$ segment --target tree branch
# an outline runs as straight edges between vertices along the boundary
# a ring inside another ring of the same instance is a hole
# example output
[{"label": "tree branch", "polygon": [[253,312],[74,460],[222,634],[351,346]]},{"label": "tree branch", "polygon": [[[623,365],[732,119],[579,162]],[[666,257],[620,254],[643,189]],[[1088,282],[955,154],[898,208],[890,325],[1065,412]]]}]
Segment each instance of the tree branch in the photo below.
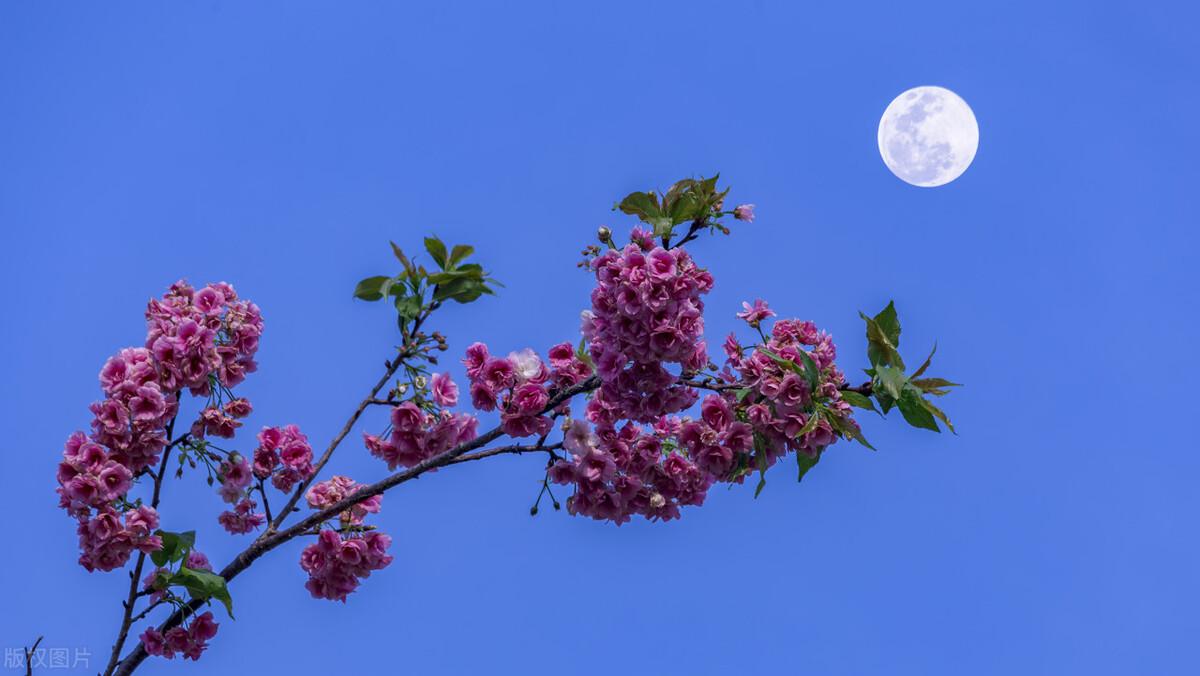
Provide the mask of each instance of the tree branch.
[{"label": "tree branch", "polygon": [[[384,492],[434,469],[452,464],[460,457],[485,446],[503,435],[502,427],[497,426],[472,440],[459,445],[403,471],[397,472],[318,512],[313,513],[283,531],[264,533],[219,572],[229,582],[268,552],[298,536],[305,534],[317,526],[369,498]],[[552,396],[541,414],[549,412],[578,394],[595,390],[600,384],[599,376],[593,376]],[[140,641],[120,662],[115,674],[119,676],[129,676],[148,656]],[[180,624],[187,615],[197,610],[205,602],[193,599],[181,608],[177,608],[158,628],[161,632]],[[355,421],[365,407],[365,402],[351,419]],[[363,401],[373,399],[377,393],[377,389]]]},{"label": "tree branch", "polygon": [[[114,644],[104,674],[111,675],[118,664],[121,650],[128,636],[129,630],[135,620],[133,616],[133,609],[136,601],[140,594],[138,588],[146,558],[145,552],[139,552],[134,569],[131,573],[130,586],[127,598],[123,603],[123,617],[118,636]],[[169,460],[171,450],[188,438],[189,433],[185,433],[163,447],[162,456],[157,473],[152,475],[154,479],[151,507],[156,509],[159,503],[162,485],[166,474],[165,470]],[[173,417],[166,426],[166,436],[170,439],[177,417]],[[178,406],[178,395],[176,395],[176,406]]]},{"label": "tree branch", "polygon": [[348,434],[369,405],[376,400],[377,395],[390,380],[405,360],[412,356],[413,346],[409,344],[397,354],[393,360],[386,362],[387,370],[374,386],[367,397],[362,400],[314,466],[314,470],[311,476],[300,483],[285,504],[280,508],[273,521],[258,539],[261,540],[277,532],[282,523],[292,511],[304,492],[318,476],[336,449]]},{"label": "tree branch", "polygon": [[540,444],[512,445],[499,447],[462,455],[446,463],[446,465],[456,464],[483,459],[489,457],[505,454],[520,454],[532,452],[546,452],[553,458],[559,457],[553,451],[563,448],[563,443],[558,443],[546,445]]},{"label": "tree branch", "polygon": [[33,658],[39,645],[43,639],[43,636],[39,636],[35,641],[31,647],[24,649],[26,666],[26,676],[32,676],[33,662]]}]

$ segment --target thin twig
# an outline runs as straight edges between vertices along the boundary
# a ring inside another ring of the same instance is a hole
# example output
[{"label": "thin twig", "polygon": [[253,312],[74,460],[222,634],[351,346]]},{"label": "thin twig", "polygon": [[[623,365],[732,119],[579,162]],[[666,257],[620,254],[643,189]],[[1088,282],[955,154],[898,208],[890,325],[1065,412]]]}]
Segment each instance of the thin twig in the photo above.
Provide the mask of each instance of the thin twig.
[{"label": "thin twig", "polygon": [[24,648],[26,665],[26,676],[32,676],[33,663],[33,657],[40,643],[43,640],[44,636],[39,636],[30,648]]},{"label": "thin twig", "polygon": [[314,470],[310,477],[300,483],[287,501],[279,511],[274,519],[269,521],[269,525],[259,539],[267,537],[278,531],[279,527],[291,512],[309,485],[315,480],[338,446],[350,432],[367,407],[389,381],[415,348],[410,346],[399,352],[394,359],[387,363],[387,369],[371,390],[369,395],[362,400],[314,466]]}]

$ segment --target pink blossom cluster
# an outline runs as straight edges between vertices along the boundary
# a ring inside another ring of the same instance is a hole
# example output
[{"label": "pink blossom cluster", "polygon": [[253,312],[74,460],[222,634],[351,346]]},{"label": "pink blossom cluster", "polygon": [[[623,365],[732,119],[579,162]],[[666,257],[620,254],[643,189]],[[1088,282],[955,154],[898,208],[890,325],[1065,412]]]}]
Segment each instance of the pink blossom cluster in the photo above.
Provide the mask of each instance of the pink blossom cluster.
[{"label": "pink blossom cluster", "polygon": [[253,357],[257,349],[263,326],[260,310],[254,303],[239,299],[233,287],[223,282],[211,284],[198,290],[181,281],[173,285],[162,299],[151,300],[146,311],[148,330],[146,347],[151,350],[158,364],[163,388],[174,391],[188,387],[195,396],[209,396],[214,381],[227,389],[242,382],[247,374],[255,371],[257,367]]},{"label": "pink blossom cluster", "polygon": [[288,492],[296,483],[306,480],[312,476],[315,470],[312,463],[313,453],[307,438],[296,425],[287,425],[282,427],[264,427],[257,436],[259,444],[253,455],[253,475],[262,480],[270,480],[273,486],[283,492]]},{"label": "pink blossom cluster", "polygon": [[[573,513],[623,523],[636,514],[664,520],[679,516],[679,506],[702,504],[708,487],[717,482],[740,482],[755,469],[771,465],[789,450],[814,456],[839,437],[830,416],[841,430],[857,430],[838,388],[845,379],[834,363],[837,353],[831,338],[809,322],[787,320],[777,321],[761,349],[744,349],[732,335],[724,344],[728,360],[717,392],[704,397],[697,420],[669,416],[695,404],[699,394],[663,365],[678,364],[681,373],[698,372],[709,365],[703,339],[702,295],[712,287],[712,278],[679,249],[667,250],[656,247],[644,231],[634,230],[631,245],[599,255],[591,262],[598,283],[592,294],[592,310],[584,315],[583,331],[602,382],[587,408],[587,421],[572,421],[563,442],[572,455],[552,464],[549,477],[556,483],[575,486],[567,508]],[[736,315],[757,329],[774,314],[763,300],[755,300]],[[801,374],[807,358],[817,370],[815,387]],[[805,427],[819,405],[823,417]],[[754,215],[749,207],[738,217],[748,221]],[[654,423],[650,433],[640,423]]]},{"label": "pink blossom cluster", "polygon": [[58,472],[60,506],[79,521],[83,554],[80,563],[89,569],[111,570],[127,561],[130,547],[150,551],[157,548],[156,537],[135,533],[145,519],[135,518],[133,527],[112,526],[135,478],[158,461],[167,442],[167,426],[177,413],[180,389],[189,388],[195,394],[210,397],[210,405],[192,431],[197,437],[207,433],[229,436],[252,409],[247,399],[233,399],[221,406],[222,392],[213,393],[214,383],[226,392],[256,368],[253,358],[263,326],[258,308],[251,302],[239,300],[232,286],[220,282],[197,290],[180,280],[160,299],[151,299],[146,310],[147,334],[144,348],[125,348],[106,361],[98,376],[105,398],[89,406],[93,416],[90,437],[78,432],[69,437]]},{"label": "pink blossom cluster", "polygon": [[156,551],[162,547],[162,539],[153,533],[159,524],[157,512],[151,507],[144,505],[129,509],[122,514],[111,505],[104,505],[93,517],[80,517],[77,530],[81,552],[79,563],[90,572],[95,570],[108,571],[123,566],[128,560],[135,549],[145,553]]},{"label": "pink blossom cluster", "polygon": [[427,412],[410,401],[394,407],[390,414],[391,428],[390,435],[378,436],[364,433],[364,443],[372,455],[385,461],[391,470],[398,466],[411,467],[426,459],[473,439],[477,436],[477,420],[474,416],[446,411]]},{"label": "pink blossom cluster", "polygon": [[150,351],[143,348],[126,348],[107,360],[100,373],[100,382],[106,398],[89,406],[95,418],[92,422],[92,440],[108,448],[114,459],[135,473],[157,461],[160,453],[166,442],[165,424],[173,417],[177,409],[175,391],[162,385],[158,366]]},{"label": "pink blossom cluster", "polygon": [[208,645],[208,641],[215,637],[219,624],[214,621],[212,613],[207,611],[199,615],[194,616],[187,627],[177,626],[168,630],[165,635],[156,628],[150,627],[139,636],[147,654],[154,656],[161,656],[171,660],[178,654],[187,659],[198,660]]},{"label": "pink blossom cluster", "polygon": [[127,492],[131,484],[132,474],[127,467],[111,457],[104,447],[88,439],[83,432],[75,432],[67,441],[64,451],[64,459],[58,466],[57,478],[59,485],[60,506],[77,518],[85,518],[91,514],[91,508],[103,508]]},{"label": "pink blossom cluster", "polygon": [[514,437],[523,437],[548,433],[552,426],[552,419],[545,414],[552,390],[559,390],[582,381],[591,375],[592,367],[577,356],[569,343],[560,343],[549,350],[549,368],[534,351],[528,348],[500,357],[491,355],[486,344],[476,342],[468,347],[463,361],[471,383],[470,390],[473,407],[485,411],[500,410],[503,432]]},{"label": "pink blossom cluster", "polygon": [[680,506],[702,504],[713,479],[695,461],[677,450],[673,437],[679,433],[681,422],[677,417],[661,417],[648,434],[640,425],[630,422],[618,429],[606,424],[598,425],[593,433],[585,421],[573,421],[565,436],[564,445],[572,453],[570,458],[556,461],[549,470],[550,479],[557,484],[574,484],[575,492],[567,501],[567,508],[573,514],[586,515],[598,520],[610,520],[620,525],[638,514],[653,520],[678,518]]},{"label": "pink blossom cluster", "polygon": [[[837,440],[838,434],[825,416],[811,429],[801,434],[812,413],[814,402],[819,402],[826,416],[833,415],[844,429],[857,430],[850,405],[842,399],[839,387],[846,379],[835,363],[837,349],[831,337],[809,321],[786,319],[775,322],[763,349],[748,350],[740,345],[732,333],[723,344],[728,366],[735,374],[726,373],[726,379],[744,386],[746,392],[736,406],[764,442],[768,466],[788,451],[798,451],[813,457]],[[770,356],[772,354],[798,367],[805,362],[801,352],[811,359],[819,376],[814,388],[794,369],[785,366]],[[725,394],[726,405],[732,405],[734,394]]]},{"label": "pink blossom cluster", "polygon": [[655,246],[645,232],[635,229],[631,243],[621,250],[610,250],[591,261],[597,284],[591,293],[592,309],[584,314],[582,330],[603,383],[589,406],[589,420],[607,425],[622,419],[650,422],[693,405],[696,394],[663,366],[677,363],[683,371],[697,372],[709,363],[703,338],[703,296],[712,288],[712,275],[696,265],[687,252],[680,248],[666,249]]},{"label": "pink blossom cluster", "polygon": [[245,457],[235,453],[220,465],[219,476],[221,483],[218,493],[224,501],[234,505],[233,510],[227,510],[218,515],[218,522],[230,534],[246,534],[263,525],[266,520],[265,514],[256,511],[257,503],[249,497],[248,489],[254,477],[253,470]]},{"label": "pink blossom cluster", "polygon": [[736,467],[749,465],[745,462],[739,463],[739,456],[747,456],[753,450],[754,442],[753,429],[749,424],[737,420],[733,407],[729,401],[712,393],[701,402],[701,415],[699,421],[689,421],[683,424],[679,434],[679,443],[703,471],[717,480],[728,480]]},{"label": "pink blossom cluster", "polygon": [[[328,480],[313,485],[306,494],[307,503],[314,509],[323,510],[360,491],[364,486],[356,483],[349,477],[337,475]],[[362,501],[348,509],[339,516],[344,525],[361,525],[367,513],[378,513],[381,507],[382,495],[376,495]]]},{"label": "pink blossom cluster", "polygon": [[223,438],[233,438],[237,429],[243,425],[240,419],[248,416],[252,411],[252,406],[246,398],[235,398],[221,405],[211,405],[202,410],[199,417],[193,424],[191,430],[191,435],[196,438],[203,438],[207,436],[213,436]]},{"label": "pink blossom cluster", "polygon": [[369,576],[371,572],[385,568],[394,558],[386,553],[391,543],[391,537],[378,531],[341,534],[332,529],[322,529],[316,541],[303,549],[299,564],[310,576],[305,586],[314,598],[345,601],[347,596],[357,588],[361,580]]},{"label": "pink blossom cluster", "polygon": [[257,503],[247,496],[238,501],[232,510],[227,510],[218,515],[218,523],[228,532],[232,534],[246,534],[262,526],[266,520],[265,514],[257,511]]}]

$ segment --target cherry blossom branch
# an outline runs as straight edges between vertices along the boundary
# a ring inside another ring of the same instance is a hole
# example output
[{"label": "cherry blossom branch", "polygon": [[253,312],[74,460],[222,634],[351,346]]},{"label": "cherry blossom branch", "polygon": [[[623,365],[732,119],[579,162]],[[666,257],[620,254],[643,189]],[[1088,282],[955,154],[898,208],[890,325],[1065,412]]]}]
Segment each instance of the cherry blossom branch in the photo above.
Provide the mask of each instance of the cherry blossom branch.
[{"label": "cherry blossom branch", "polygon": [[418,352],[423,338],[419,331],[424,321],[442,304],[436,301],[427,306],[424,310],[414,321],[410,332],[406,323],[401,327],[405,342],[397,355],[389,362],[385,362],[387,370],[364,399],[359,404],[338,434],[333,439],[314,467],[312,474],[306,479],[300,482],[290,498],[282,507],[259,539],[260,540],[278,531],[279,527],[294,510],[297,503],[307,489],[318,476],[336,449],[349,433],[368,406],[378,401],[378,394],[404,363]]},{"label": "cherry blossom branch", "polygon": [[[127,599],[123,603],[123,617],[117,638],[114,644],[104,674],[111,674],[118,663],[119,657],[131,627],[144,613],[135,619],[132,611],[139,594],[138,587],[147,554],[139,551],[134,569],[130,574],[130,587]],[[189,437],[189,433],[185,433],[170,442],[164,447],[157,473],[152,474],[154,479],[151,503],[151,508],[157,508],[171,452],[177,445],[183,442]],[[167,439],[173,433],[176,417],[172,417],[165,428]],[[178,395],[176,395],[176,406],[178,406]]]},{"label": "cherry blossom branch", "polygon": [[[284,530],[272,533],[265,532],[218,573],[227,581],[231,581],[269,551],[299,536],[309,532],[320,524],[336,517],[347,509],[434,469],[452,464],[457,459],[496,440],[504,434],[501,426],[497,426],[482,435],[372,484],[320,511],[315,512]],[[594,390],[600,386],[599,376],[593,376],[552,396],[541,413],[546,413],[579,394]],[[140,641],[119,663],[115,676],[128,676],[149,656]],[[180,624],[188,614],[195,612],[205,601],[194,599],[175,610],[158,628],[162,632]],[[355,421],[366,404],[360,404],[360,408],[354,417]],[[376,389],[367,399],[375,398]]]},{"label": "cherry blossom branch", "polygon": [[377,395],[391,379],[410,354],[410,349],[406,348],[400,351],[398,355],[390,361],[385,362],[387,369],[371,390],[369,395],[362,400],[314,466],[314,470],[308,479],[301,481],[288,500],[280,509],[260,538],[260,540],[277,532],[281,524],[294,509],[296,504],[330,459],[333,453],[348,434],[371,402],[376,400]]},{"label": "cherry blossom branch", "polygon": [[499,447],[462,455],[446,463],[448,465],[456,464],[483,459],[489,457],[506,454],[514,454],[518,455],[533,452],[547,452],[552,459],[558,457],[554,451],[563,448],[563,444],[560,442],[548,445],[540,444],[512,445]]}]

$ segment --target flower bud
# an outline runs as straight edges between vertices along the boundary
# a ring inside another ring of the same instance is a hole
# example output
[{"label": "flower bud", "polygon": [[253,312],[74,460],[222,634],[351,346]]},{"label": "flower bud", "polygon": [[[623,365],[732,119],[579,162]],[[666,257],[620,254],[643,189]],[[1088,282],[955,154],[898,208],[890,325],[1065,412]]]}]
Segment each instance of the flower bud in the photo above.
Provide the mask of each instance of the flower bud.
[{"label": "flower bud", "polygon": [[603,243],[609,243],[611,239],[611,230],[606,226],[600,226],[597,231],[598,239]]}]

